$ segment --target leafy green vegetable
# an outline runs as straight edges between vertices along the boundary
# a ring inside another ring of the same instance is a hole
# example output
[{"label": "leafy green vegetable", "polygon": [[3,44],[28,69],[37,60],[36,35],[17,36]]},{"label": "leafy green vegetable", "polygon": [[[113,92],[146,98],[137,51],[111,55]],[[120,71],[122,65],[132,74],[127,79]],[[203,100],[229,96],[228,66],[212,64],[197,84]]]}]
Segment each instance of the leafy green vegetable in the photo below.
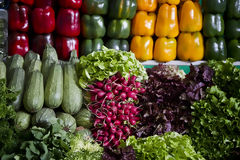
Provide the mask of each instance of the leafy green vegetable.
[{"label": "leafy green vegetable", "polygon": [[156,136],[158,135],[148,137],[146,138],[141,138],[137,139],[133,136],[129,137],[125,142],[122,141],[120,146],[132,146],[134,149],[136,154],[136,158],[140,160],[171,160],[181,160],[185,159],[192,160],[204,160],[204,159],[201,155],[196,153],[193,146],[192,145],[191,138],[186,135],[181,135],[175,132],[169,132],[167,133],[166,133],[162,136]]},{"label": "leafy green vegetable", "polygon": [[[228,99],[227,94],[220,90],[219,86],[214,86],[207,89],[207,95],[205,99],[194,103],[192,107],[193,111],[192,114],[194,119],[192,128],[191,132],[191,136],[196,147],[206,159],[213,160],[237,159],[240,155],[240,135],[239,137],[240,129],[240,99],[234,98],[232,97]],[[224,87],[228,88],[228,84]],[[224,74],[223,77],[228,78],[224,76]]]},{"label": "leafy green vegetable", "polygon": [[97,51],[90,54],[86,56],[81,56],[80,61],[77,65],[77,70],[79,78],[80,76],[79,83],[82,88],[83,88],[95,81],[102,81],[106,78],[110,77],[118,72],[120,72],[125,79],[128,79],[129,75],[133,75],[137,76],[137,80],[139,81],[146,80],[148,77],[143,65],[136,59],[134,54],[131,52],[112,50],[114,49],[108,49],[104,47],[103,46],[102,51]]}]

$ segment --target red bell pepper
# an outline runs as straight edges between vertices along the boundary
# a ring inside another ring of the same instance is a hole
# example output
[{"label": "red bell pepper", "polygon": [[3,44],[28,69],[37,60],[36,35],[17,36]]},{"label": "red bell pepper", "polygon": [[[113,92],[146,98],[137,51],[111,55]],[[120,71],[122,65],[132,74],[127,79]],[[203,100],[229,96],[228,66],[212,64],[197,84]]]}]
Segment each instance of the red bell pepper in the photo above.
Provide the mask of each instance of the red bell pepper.
[{"label": "red bell pepper", "polygon": [[78,10],[69,9],[65,9],[61,8],[58,13],[58,15],[56,21],[56,29],[57,33],[63,36],[74,37],[78,36],[80,33],[80,14]]},{"label": "red bell pepper", "polygon": [[60,7],[65,8],[77,9],[81,8],[82,2],[82,0],[58,0]]},{"label": "red bell pepper", "polygon": [[9,26],[9,30],[14,31],[16,31],[27,32],[29,28],[29,21],[28,17],[29,11],[29,7],[25,5],[19,5],[16,3],[12,3],[9,8],[8,12]]},{"label": "red bell pepper", "polygon": [[[11,2],[21,2],[28,5],[32,6],[34,4],[34,0],[11,0]],[[37,0],[35,1],[39,1],[41,0]]]},{"label": "red bell pepper", "polygon": [[54,42],[52,34],[50,33],[51,34],[39,35],[34,35],[34,36],[31,41],[31,50],[33,50],[35,52],[40,54],[41,56],[47,43],[52,44],[50,45],[54,46]]},{"label": "red bell pepper", "polygon": [[73,50],[77,50],[77,55],[79,55],[79,42],[78,38],[74,37],[70,38],[70,37],[57,36],[59,37],[56,37],[55,42],[55,47],[58,54],[59,59],[66,60],[68,60],[70,57],[70,52]]},{"label": "red bell pepper", "polygon": [[44,8],[48,6],[51,6],[53,9],[55,5],[55,0],[35,0],[35,2],[34,6],[37,8]]},{"label": "red bell pepper", "polygon": [[35,8],[32,13],[32,21],[33,29],[35,33],[40,34],[50,33],[54,31],[55,27],[55,15],[54,10],[50,7],[48,6],[44,8]]},{"label": "red bell pepper", "polygon": [[23,33],[20,33],[14,32],[12,33],[11,33],[8,39],[8,54],[11,56],[15,54],[19,54],[20,55],[25,56],[25,55],[29,50],[29,40],[27,34]]}]

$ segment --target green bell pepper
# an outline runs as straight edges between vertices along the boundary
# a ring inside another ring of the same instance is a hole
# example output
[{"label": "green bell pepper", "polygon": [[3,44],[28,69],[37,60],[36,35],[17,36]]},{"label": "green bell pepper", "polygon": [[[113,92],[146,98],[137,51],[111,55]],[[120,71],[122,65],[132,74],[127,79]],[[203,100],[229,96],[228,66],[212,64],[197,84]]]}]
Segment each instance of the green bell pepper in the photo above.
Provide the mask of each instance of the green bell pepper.
[{"label": "green bell pepper", "polygon": [[121,39],[125,39],[129,37],[130,35],[131,25],[131,21],[129,20],[124,19],[120,20],[115,19],[115,20],[110,21],[110,22],[107,29],[107,33],[108,37],[112,38]]},{"label": "green bell pepper", "polygon": [[109,12],[108,14],[109,18],[114,19],[131,19],[135,16],[137,8],[137,4],[136,0],[114,0],[114,2],[110,3],[109,4]]},{"label": "green bell pepper", "polygon": [[228,57],[234,58],[236,60],[240,61],[240,42],[237,40],[231,40],[228,44],[227,49],[228,47]]},{"label": "green bell pepper", "polygon": [[228,39],[236,39],[240,38],[240,19],[238,20],[233,19],[229,19],[225,21],[225,29],[226,27],[225,31],[225,35],[227,38]]},{"label": "green bell pepper", "polygon": [[225,60],[227,57],[227,49],[225,41],[225,39],[221,37],[217,38],[213,37],[214,38],[210,38],[206,40],[205,45],[205,59],[208,60]]},{"label": "green bell pepper", "polygon": [[204,15],[203,28],[203,33],[205,37],[209,37],[222,36],[224,35],[224,20],[222,15],[220,14],[206,14]]},{"label": "green bell pepper", "polygon": [[203,4],[202,5],[205,13],[209,13],[220,14],[224,13],[226,9],[227,3],[228,0],[203,0]]},{"label": "green bell pepper", "polygon": [[87,14],[103,15],[107,14],[108,8],[108,0],[83,0],[83,1],[81,9],[82,13]]},{"label": "green bell pepper", "polygon": [[80,51],[81,55],[87,55],[93,52],[94,51],[98,51],[102,49],[103,44],[103,40],[101,39],[86,39],[84,40],[83,40],[80,47]]},{"label": "green bell pepper", "polygon": [[127,40],[123,40],[111,39],[112,40],[108,40],[105,45],[106,45],[107,48],[116,49],[116,50],[129,51],[129,44]]},{"label": "green bell pepper", "polygon": [[97,38],[101,38],[105,35],[106,31],[105,25],[104,24],[104,20],[102,16],[96,15],[83,15],[81,18],[81,33],[84,38],[93,39]]},{"label": "green bell pepper", "polygon": [[240,0],[227,0],[227,10],[226,14],[227,12],[227,17],[230,18],[235,18],[239,19],[240,17]]}]

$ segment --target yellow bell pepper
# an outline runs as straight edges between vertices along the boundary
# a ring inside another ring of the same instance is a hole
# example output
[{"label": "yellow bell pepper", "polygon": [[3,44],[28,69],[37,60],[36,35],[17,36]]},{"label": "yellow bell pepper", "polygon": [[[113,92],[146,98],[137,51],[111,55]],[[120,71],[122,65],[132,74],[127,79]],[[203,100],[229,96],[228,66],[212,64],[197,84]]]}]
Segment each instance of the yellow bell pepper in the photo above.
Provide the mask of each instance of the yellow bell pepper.
[{"label": "yellow bell pepper", "polygon": [[180,8],[179,19],[180,27],[180,31],[183,32],[196,32],[201,31],[202,27],[202,21],[203,21],[201,8],[199,3],[198,2],[186,1]]},{"label": "yellow bell pepper", "polygon": [[157,20],[155,28],[155,35],[159,37],[168,37],[173,38],[178,36],[179,32],[178,18],[177,13],[177,9],[176,5],[162,4],[159,9],[158,13]]},{"label": "yellow bell pepper", "polygon": [[170,4],[177,5],[180,3],[180,0],[158,0],[159,3],[166,3]]},{"label": "yellow bell pepper", "polygon": [[135,16],[132,22],[132,34],[138,36],[152,36],[154,33],[156,18],[156,14],[154,13],[149,13],[145,11],[138,11]]},{"label": "yellow bell pepper", "polygon": [[141,61],[152,60],[153,56],[153,41],[152,37],[148,36],[143,37],[139,36],[134,36],[131,42],[130,48],[133,53],[134,53],[136,58]]},{"label": "yellow bell pepper", "polygon": [[189,61],[187,60],[194,61],[202,60],[204,56],[204,46],[203,37],[201,33],[199,32],[196,32],[192,33],[180,33],[179,38],[178,36],[177,56],[180,60]]},{"label": "yellow bell pepper", "polygon": [[177,47],[177,43],[175,38],[167,38],[163,37],[165,38],[158,38],[155,43],[154,52],[154,59],[161,62],[168,62],[173,60],[176,59],[176,53]]},{"label": "yellow bell pepper", "polygon": [[137,9],[142,11],[153,12],[156,10],[157,6],[157,0],[137,0]]}]

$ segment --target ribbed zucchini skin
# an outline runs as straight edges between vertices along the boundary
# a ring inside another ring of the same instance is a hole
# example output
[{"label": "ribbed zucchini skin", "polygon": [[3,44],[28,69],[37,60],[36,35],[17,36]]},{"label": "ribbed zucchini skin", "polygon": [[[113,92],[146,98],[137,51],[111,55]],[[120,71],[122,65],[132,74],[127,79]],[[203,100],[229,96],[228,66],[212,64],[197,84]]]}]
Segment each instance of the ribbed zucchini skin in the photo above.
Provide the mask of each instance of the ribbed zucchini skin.
[{"label": "ribbed zucchini skin", "polygon": [[58,56],[56,51],[54,47],[53,47],[49,44],[47,44],[44,50],[43,55],[43,56],[42,60],[45,61],[47,59],[51,59],[55,62],[58,62]]},{"label": "ribbed zucchini skin", "polygon": [[10,58],[8,61],[7,67],[8,65],[8,71],[11,71],[12,69],[19,68],[23,68],[24,62],[24,60],[22,56],[17,54],[16,54],[11,57]]},{"label": "ribbed zucchini skin", "polygon": [[61,66],[57,64],[53,64],[51,67],[47,81],[45,87],[45,105],[50,108],[55,108],[59,107],[62,103],[63,97],[63,73],[62,68]]},{"label": "ribbed zucchini skin", "polygon": [[24,95],[23,101],[24,105],[24,107],[28,112],[33,113],[38,112],[43,107],[44,101],[44,92],[43,77],[41,72],[37,71],[33,71],[32,73],[31,71],[29,78]]},{"label": "ribbed zucchini skin", "polygon": [[44,80],[44,84],[46,85],[46,82],[48,78],[51,66],[55,63],[52,59],[48,58],[50,59],[45,59],[47,60],[43,61],[42,66],[42,72]]},{"label": "ribbed zucchini skin", "polygon": [[40,55],[32,51],[30,51],[26,54],[25,58],[24,67],[24,69],[28,68],[29,65],[31,61],[36,60],[40,60]]},{"label": "ribbed zucchini skin", "polygon": [[6,66],[1,60],[0,63],[0,79],[6,79]]},{"label": "ribbed zucchini skin", "polygon": [[8,88],[12,89],[14,91],[18,94],[15,101],[14,101],[12,105],[14,106],[16,111],[18,111],[20,108],[22,104],[22,100],[24,91],[25,75],[25,72],[23,68],[16,68],[12,70],[11,76],[8,84]]}]

